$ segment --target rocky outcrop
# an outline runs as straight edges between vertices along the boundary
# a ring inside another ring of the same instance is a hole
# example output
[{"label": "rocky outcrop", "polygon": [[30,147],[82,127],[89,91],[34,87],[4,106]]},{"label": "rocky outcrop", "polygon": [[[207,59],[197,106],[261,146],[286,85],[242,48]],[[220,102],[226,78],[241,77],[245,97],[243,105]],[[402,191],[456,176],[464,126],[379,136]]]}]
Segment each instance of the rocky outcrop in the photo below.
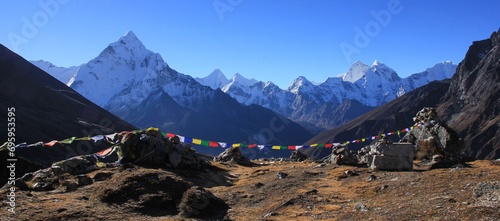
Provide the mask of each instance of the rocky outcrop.
[{"label": "rocky outcrop", "polygon": [[442,103],[437,109],[438,114],[445,123],[458,132],[459,135],[464,138],[465,146],[464,152],[467,156],[479,159],[495,159],[500,157],[500,101],[499,103],[500,92],[500,29],[499,32],[493,32],[489,39],[473,42],[468,51],[464,59],[459,65],[450,85],[449,89],[443,98]]}]

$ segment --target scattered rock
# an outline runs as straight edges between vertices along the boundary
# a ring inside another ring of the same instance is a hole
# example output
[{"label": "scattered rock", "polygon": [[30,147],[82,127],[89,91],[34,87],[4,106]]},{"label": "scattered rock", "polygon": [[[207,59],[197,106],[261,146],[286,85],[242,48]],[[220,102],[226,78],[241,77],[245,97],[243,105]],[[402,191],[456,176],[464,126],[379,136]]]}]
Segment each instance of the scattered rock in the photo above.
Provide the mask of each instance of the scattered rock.
[{"label": "scattered rock", "polygon": [[307,195],[312,194],[317,194],[318,192],[318,190],[317,189],[313,189],[311,190],[306,192],[305,194],[309,194]]},{"label": "scattered rock", "polygon": [[360,203],[356,203],[353,208],[353,211],[367,212],[368,210],[364,204]]},{"label": "scattered rock", "polygon": [[324,163],[319,164],[313,167],[316,168],[320,168],[326,166],[326,163],[322,162]]},{"label": "scattered rock", "polygon": [[381,190],[387,189],[389,186],[387,185],[382,185],[380,189]]},{"label": "scattered rock", "polygon": [[71,180],[63,180],[65,181],[61,181],[63,182],[61,183],[64,189],[64,192],[71,192],[77,190],[78,186],[78,184]]},{"label": "scattered rock", "polygon": [[360,175],[356,173],[356,172],[349,169],[347,170],[345,170],[344,173],[346,176],[355,176]]},{"label": "scattered rock", "polygon": [[479,206],[489,207],[496,208],[500,208],[500,181],[495,181],[497,182],[482,182],[476,185],[473,191],[474,195],[476,199],[476,205]]},{"label": "scattered rock", "polygon": [[113,173],[109,172],[99,172],[95,174],[93,178],[95,182],[103,181],[108,179],[112,177],[113,175]]},{"label": "scattered rock", "polygon": [[287,177],[289,175],[286,173],[282,172],[278,172],[277,175],[277,179],[283,179]]},{"label": "scattered rock", "polygon": [[368,182],[376,180],[377,178],[374,174],[370,174],[368,178],[367,177],[367,181],[370,181]]},{"label": "scattered rock", "polygon": [[88,176],[84,174],[82,174],[77,176],[77,182],[78,186],[84,186],[89,185],[93,183],[93,180]]},{"label": "scattered rock", "polygon": [[260,182],[256,183],[255,186],[256,188],[260,188],[264,186],[264,184]]}]

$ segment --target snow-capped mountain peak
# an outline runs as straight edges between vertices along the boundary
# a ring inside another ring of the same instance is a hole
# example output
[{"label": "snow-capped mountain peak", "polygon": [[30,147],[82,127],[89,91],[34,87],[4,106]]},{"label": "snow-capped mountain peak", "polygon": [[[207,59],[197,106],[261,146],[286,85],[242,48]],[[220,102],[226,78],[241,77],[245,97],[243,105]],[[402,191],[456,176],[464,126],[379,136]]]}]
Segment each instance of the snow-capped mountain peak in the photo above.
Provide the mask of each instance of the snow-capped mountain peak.
[{"label": "snow-capped mountain peak", "polygon": [[258,81],[252,78],[253,79],[248,79],[244,77],[238,73],[237,73],[233,76],[232,81],[232,82],[236,82],[241,85],[246,86],[251,86],[257,83],[258,83]]},{"label": "snow-capped mountain peak", "polygon": [[203,85],[205,85],[210,87],[213,89],[221,88],[231,82],[231,81],[226,78],[226,77],[220,69],[215,69],[211,74],[206,77],[202,78],[194,78]]},{"label": "snow-capped mountain peak", "polygon": [[350,69],[343,75],[341,75],[343,80],[344,81],[351,82],[353,83],[362,78],[365,73],[369,70],[370,70],[370,67],[359,60],[357,61],[351,65]]},{"label": "snow-capped mountain peak", "polygon": [[296,94],[301,90],[299,89],[307,87],[311,86],[315,86],[312,83],[303,76],[299,76],[291,83],[287,90],[288,91],[292,93]]}]

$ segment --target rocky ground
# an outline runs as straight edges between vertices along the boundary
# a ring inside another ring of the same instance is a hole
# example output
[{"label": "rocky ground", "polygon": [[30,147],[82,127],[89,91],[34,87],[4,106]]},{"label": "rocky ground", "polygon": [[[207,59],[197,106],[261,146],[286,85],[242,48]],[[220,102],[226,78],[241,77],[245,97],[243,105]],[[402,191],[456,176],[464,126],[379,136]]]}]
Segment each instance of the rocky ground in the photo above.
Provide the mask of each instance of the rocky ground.
[{"label": "rocky ground", "polygon": [[67,174],[62,177],[58,188],[51,191],[25,191],[17,189],[15,215],[8,212],[7,195],[9,190],[5,188],[0,191],[1,208],[0,217],[4,220],[60,220],[73,219],[96,220],[178,220],[187,217],[197,217],[201,219],[254,220],[500,220],[499,183],[483,183],[500,181],[500,163],[492,161],[476,161],[468,163],[468,167],[429,170],[417,162],[414,171],[406,172],[397,172],[375,171],[368,168],[319,164],[308,161],[302,162],[254,161],[254,166],[243,166],[232,163],[213,163],[208,171],[179,170],[147,168],[132,166],[99,169],[87,174],[90,179]]}]

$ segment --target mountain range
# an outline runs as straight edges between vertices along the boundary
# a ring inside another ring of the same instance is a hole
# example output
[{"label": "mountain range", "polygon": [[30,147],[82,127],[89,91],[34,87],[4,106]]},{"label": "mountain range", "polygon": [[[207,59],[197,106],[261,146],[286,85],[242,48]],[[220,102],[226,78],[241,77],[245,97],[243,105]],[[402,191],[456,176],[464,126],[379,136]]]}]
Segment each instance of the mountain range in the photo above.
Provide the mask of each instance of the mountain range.
[{"label": "mountain range", "polygon": [[333,77],[327,78],[323,83],[317,84],[312,82],[301,76],[294,80],[287,89],[282,89],[271,82],[264,82],[245,78],[239,74],[234,75],[232,79],[227,79],[223,73],[217,69],[205,78],[196,78],[200,83],[214,89],[218,88],[245,105],[256,104],[270,109],[296,121],[309,123],[317,127],[328,129],[344,124],[361,115],[410,91],[436,80],[441,80],[452,77],[457,66],[451,62],[441,62],[419,73],[413,74],[405,78],[400,78],[396,72],[382,62],[375,61],[371,67],[357,60],[346,73]]},{"label": "mountain range", "polygon": [[[260,105],[296,122],[313,134],[344,124],[361,115],[393,99],[432,81],[445,79],[452,77],[457,66],[451,62],[441,62],[428,69],[401,79],[395,71],[381,62],[375,61],[371,67],[359,61],[355,62],[346,73],[330,78],[319,84],[313,83],[301,75],[285,90],[270,82],[264,82],[253,79],[248,79],[237,73],[229,80],[218,68],[206,77],[193,79],[170,68],[160,55],[147,49],[131,30],[116,42],[112,43],[94,59],[84,64],[68,68],[58,67],[46,61],[31,61],[36,65],[102,107],[139,126],[144,126],[140,120],[145,118],[137,112],[139,105],[143,106],[145,101],[150,101],[161,96],[168,96],[179,105],[178,110],[185,108],[199,113],[205,110],[206,102],[215,96],[217,88],[245,106]],[[163,122],[163,128],[170,124],[169,129],[174,132],[190,132],[194,129],[186,129],[181,125],[175,125],[172,120],[173,116],[182,118],[182,116],[173,114],[168,122]]]},{"label": "mountain range", "polygon": [[[244,105],[239,103],[224,92],[202,85],[192,77],[178,72],[173,69],[164,61],[160,55],[147,49],[131,30],[117,41],[112,43],[101,52],[97,57],[82,65],[65,70],[43,61],[32,62],[61,80],[66,79],[65,84],[98,105],[127,121],[140,128],[157,127],[166,132],[178,134],[206,140],[232,142],[265,143],[278,145],[292,143],[301,144],[313,135],[296,123],[289,120],[276,113],[258,105]],[[222,151],[211,148],[206,151]],[[213,152],[204,153],[218,154]]]},{"label": "mountain range", "polygon": [[[500,30],[494,33],[487,39],[473,42],[466,54],[464,59],[458,66],[455,74],[451,79],[438,82],[433,82],[397,98],[339,127],[323,132],[304,144],[340,142],[380,134],[405,128],[413,123],[412,117],[423,107],[435,107],[441,120],[459,133],[465,144],[465,149],[463,153],[467,156],[478,159],[496,159],[500,157],[500,62]],[[327,155],[328,151],[312,148],[306,151],[311,156],[321,157]],[[355,147],[351,144],[349,148]]]}]

